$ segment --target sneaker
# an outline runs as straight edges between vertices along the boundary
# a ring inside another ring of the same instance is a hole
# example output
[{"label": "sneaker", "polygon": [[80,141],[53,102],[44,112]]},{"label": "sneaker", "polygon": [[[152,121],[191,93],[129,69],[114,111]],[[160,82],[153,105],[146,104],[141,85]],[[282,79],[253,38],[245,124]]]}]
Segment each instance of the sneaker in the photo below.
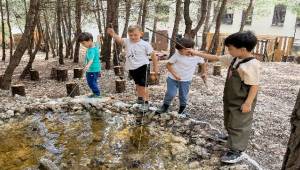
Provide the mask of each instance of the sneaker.
[{"label": "sneaker", "polygon": [[243,160],[244,158],[243,153],[240,151],[229,150],[229,151],[224,154],[221,158],[221,162],[230,164],[234,164],[239,162]]},{"label": "sneaker", "polygon": [[149,111],[149,106],[150,108],[149,103],[143,103],[142,105],[141,103],[140,110],[141,112],[145,112]]},{"label": "sneaker", "polygon": [[139,104],[143,104],[144,102],[143,97],[138,97],[136,103]]},{"label": "sneaker", "polygon": [[169,105],[163,104],[159,109],[155,111],[155,114],[162,114],[167,112],[169,107]]},{"label": "sneaker", "polygon": [[228,135],[223,133],[219,134],[216,135],[217,140],[224,142],[226,142],[228,139]]},{"label": "sneaker", "polygon": [[184,106],[180,106],[178,113],[180,118],[184,118],[188,117],[189,113],[186,109],[186,107]]}]

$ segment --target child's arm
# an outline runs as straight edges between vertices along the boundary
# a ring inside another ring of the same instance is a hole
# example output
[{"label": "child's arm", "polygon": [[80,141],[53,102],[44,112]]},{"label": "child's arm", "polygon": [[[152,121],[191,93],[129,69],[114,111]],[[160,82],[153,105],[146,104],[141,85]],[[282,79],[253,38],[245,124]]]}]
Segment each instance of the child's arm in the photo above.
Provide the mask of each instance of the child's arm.
[{"label": "child's arm", "polygon": [[166,68],[167,66],[168,71],[174,76],[176,80],[181,80],[181,79],[177,74],[173,68],[172,65],[174,64],[170,63],[167,63]]},{"label": "child's arm", "polygon": [[93,62],[93,60],[90,60],[84,68],[84,70],[83,68],[84,74],[89,68],[92,64]]},{"label": "child's arm", "polygon": [[219,61],[220,59],[220,57],[216,55],[213,55],[209,54],[199,51],[192,49],[190,49],[190,53],[195,56],[199,56],[210,61]]},{"label": "child's arm", "polygon": [[204,63],[202,64],[201,65],[201,74],[200,72],[201,77],[205,82],[207,78],[207,65],[208,64]]},{"label": "child's arm", "polygon": [[158,58],[155,53],[156,52],[152,52],[151,54],[151,58],[153,62],[153,68],[154,66],[153,70],[157,76],[159,70],[158,67]]},{"label": "child's arm", "polygon": [[115,38],[115,40],[118,44],[122,45],[124,41],[123,40],[119,35],[117,35],[113,29],[114,28],[109,28],[108,27],[107,32],[114,40]]},{"label": "child's arm", "polygon": [[251,111],[251,107],[256,96],[258,91],[259,87],[258,85],[252,85],[250,88],[250,90],[248,96],[246,100],[242,106],[241,109],[243,113],[246,113]]}]

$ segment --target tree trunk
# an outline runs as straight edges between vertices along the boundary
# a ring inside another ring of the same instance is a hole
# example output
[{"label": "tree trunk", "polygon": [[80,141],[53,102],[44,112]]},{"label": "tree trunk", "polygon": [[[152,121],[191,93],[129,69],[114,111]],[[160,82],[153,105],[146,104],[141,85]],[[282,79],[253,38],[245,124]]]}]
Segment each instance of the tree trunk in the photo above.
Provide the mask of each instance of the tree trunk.
[{"label": "tree trunk", "polygon": [[34,31],[35,26],[36,26],[39,15],[40,0],[30,0],[30,5],[29,10],[26,16],[26,21],[24,33],[12,57],[9,62],[9,64],[6,70],[1,82],[0,83],[0,88],[8,90],[11,84],[12,76],[15,69],[19,64],[24,53],[28,46],[28,42],[30,38]]},{"label": "tree trunk", "polygon": [[157,29],[158,17],[156,16],[154,17],[153,26],[153,31],[151,41],[152,44],[156,43],[155,42],[155,37],[156,39],[155,35],[157,34],[153,33],[157,31]]},{"label": "tree trunk", "polygon": [[299,89],[298,95],[291,118],[291,132],[288,144],[286,153],[284,159],[282,167],[282,170],[291,170],[300,169],[300,91]]},{"label": "tree trunk", "polygon": [[246,23],[246,19],[247,19],[253,6],[253,0],[250,0],[249,4],[246,11],[243,16],[241,22],[241,24],[239,32],[242,32]]},{"label": "tree trunk", "polygon": [[122,35],[123,38],[126,38],[127,36],[127,30],[129,25],[129,21],[130,17],[131,9],[132,0],[126,0],[126,13],[125,22],[124,29]]},{"label": "tree trunk", "polygon": [[71,11],[71,6],[70,2],[71,4],[70,0],[68,0],[67,5],[68,10],[67,8],[68,22],[68,27],[67,25],[68,32],[68,44],[67,48],[69,49],[70,57],[71,60],[73,57],[73,50],[72,35],[72,26]]},{"label": "tree trunk", "polygon": [[80,44],[77,40],[77,39],[79,35],[82,31],[81,30],[81,7],[82,1],[80,0],[76,0],[75,18],[76,22],[76,42],[74,54],[74,58],[73,59],[74,63],[79,63],[79,56]]},{"label": "tree trunk", "polygon": [[[110,25],[111,23],[113,26],[115,31],[118,33],[118,14],[119,0],[111,0],[110,3],[107,4],[107,19],[106,23]],[[104,61],[106,62],[106,69],[110,69],[111,67],[111,44],[112,38],[106,33],[105,32],[104,42],[102,50],[103,60]]]},{"label": "tree trunk", "polygon": [[100,5],[99,0],[96,0],[96,7],[94,11],[95,15],[98,28],[99,32],[99,34],[102,34],[102,29],[101,18],[100,9]]},{"label": "tree trunk", "polygon": [[6,50],[5,37],[5,30],[4,19],[3,4],[2,0],[0,0],[0,5],[1,19],[2,35],[2,61],[5,61],[6,57],[6,53],[5,48]]},{"label": "tree trunk", "polygon": [[206,50],[207,42],[207,36],[209,32],[209,25],[211,10],[212,0],[209,0],[208,2],[207,13],[204,25],[204,27],[202,35],[202,39],[201,50],[204,51]]},{"label": "tree trunk", "polygon": [[58,43],[59,47],[58,48],[59,64],[63,65],[64,64],[63,47],[63,39],[61,30],[62,16],[62,0],[57,0],[56,3],[56,9],[57,21],[57,25],[55,26],[57,26],[56,30],[57,28]]},{"label": "tree trunk", "polygon": [[208,14],[208,0],[202,0],[201,3],[201,15],[198,21],[197,25],[191,32],[191,37],[194,39],[197,35],[197,34],[204,22],[207,14]]},{"label": "tree trunk", "polygon": [[226,4],[227,4],[227,0],[222,0],[222,3],[217,17],[216,24],[215,32],[212,40],[210,50],[209,50],[211,54],[216,54],[219,43],[219,38],[221,23],[222,17],[225,10]]},{"label": "tree trunk", "polygon": [[[103,27],[106,28],[105,16],[104,11],[103,4],[103,0],[100,0],[100,6],[102,14]],[[106,2],[107,2],[107,1],[106,0]]]},{"label": "tree trunk", "polygon": [[149,0],[144,0],[143,9],[142,19],[141,24],[142,30],[144,33],[145,29],[146,22],[148,11],[148,4]]},{"label": "tree trunk", "polygon": [[144,0],[141,0],[139,6],[139,11],[137,25],[141,25],[141,20],[143,12],[143,8]]},{"label": "tree trunk", "polygon": [[9,7],[9,5],[7,0],[5,0],[6,4],[6,7],[7,11],[6,9],[7,15],[7,23],[9,32],[10,44],[10,57],[12,57],[13,51],[13,39],[11,27],[10,20],[10,14],[9,10],[10,12]]},{"label": "tree trunk", "polygon": [[38,17],[37,29],[39,34],[39,38],[37,43],[35,47],[35,51],[33,53],[32,50],[34,42],[34,34],[31,35],[31,40],[29,44],[30,44],[30,46],[28,50],[30,56],[29,61],[23,71],[20,76],[20,79],[25,79],[27,75],[29,75],[31,68],[32,70],[32,65],[35,59],[35,57],[37,53],[40,48],[41,43],[42,39],[42,31],[41,24],[39,19]]},{"label": "tree trunk", "polygon": [[[44,18],[46,30],[45,31],[47,32],[44,32],[48,35],[45,37],[48,37],[47,42],[48,40],[48,44],[50,44],[50,46],[53,58],[56,57],[55,47],[52,40],[53,36],[50,31],[50,27],[48,19],[46,15],[47,14],[44,14]],[[52,39],[51,37],[52,35]]]},{"label": "tree trunk", "polygon": [[[176,37],[178,33],[179,27],[181,16],[181,7],[182,1],[180,0],[176,0],[176,10],[175,19],[172,35],[171,39],[174,40],[176,40]],[[173,41],[171,41],[170,44],[170,53],[169,57],[171,57],[175,52],[175,47],[176,43]]]}]

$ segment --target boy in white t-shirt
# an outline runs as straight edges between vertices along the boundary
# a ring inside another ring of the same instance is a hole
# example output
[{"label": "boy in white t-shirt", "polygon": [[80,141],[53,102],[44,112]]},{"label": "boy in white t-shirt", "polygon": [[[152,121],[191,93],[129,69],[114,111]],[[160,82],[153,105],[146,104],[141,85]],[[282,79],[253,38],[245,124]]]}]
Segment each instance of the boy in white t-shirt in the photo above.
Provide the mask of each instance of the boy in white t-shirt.
[{"label": "boy in white t-shirt", "polygon": [[244,157],[242,153],[246,150],[250,135],[253,118],[253,113],[256,105],[258,89],[259,89],[260,72],[261,68],[260,62],[252,56],[251,52],[255,47],[257,43],[257,38],[252,32],[248,31],[242,32],[235,33],[227,37],[224,43],[228,48],[230,55],[218,56],[208,54],[190,49],[190,51],[193,55],[197,55],[212,61],[220,61],[229,67],[226,81],[224,91],[223,101],[224,105],[224,125],[229,135],[220,135],[219,138],[228,141],[229,151],[222,156],[221,161],[225,163],[236,163],[242,160]]},{"label": "boy in white t-shirt", "polygon": [[150,67],[149,56],[151,56],[153,63],[153,70],[157,76],[158,70],[158,61],[156,56],[151,45],[147,42],[141,39],[143,35],[142,28],[138,25],[131,25],[128,29],[129,38],[122,38],[116,34],[112,28],[108,28],[107,33],[115,39],[117,43],[121,44],[125,46],[126,56],[125,69],[129,71],[130,76],[134,79],[136,85],[136,89],[138,98],[138,104],[141,104],[141,111],[148,111],[149,107],[149,93],[148,89],[147,78],[150,72]]},{"label": "boy in white t-shirt", "polygon": [[167,90],[164,99],[163,104],[160,109],[156,111],[156,114],[166,113],[173,99],[176,95],[179,90],[179,97],[180,105],[178,113],[182,116],[186,117],[188,113],[186,110],[187,103],[189,90],[194,73],[196,68],[199,63],[203,65],[201,73],[202,78],[206,78],[205,67],[203,58],[196,56],[190,56],[189,48],[194,48],[194,40],[183,38],[178,40],[175,47],[177,50],[175,54],[170,58],[167,64],[168,73],[167,82]]}]

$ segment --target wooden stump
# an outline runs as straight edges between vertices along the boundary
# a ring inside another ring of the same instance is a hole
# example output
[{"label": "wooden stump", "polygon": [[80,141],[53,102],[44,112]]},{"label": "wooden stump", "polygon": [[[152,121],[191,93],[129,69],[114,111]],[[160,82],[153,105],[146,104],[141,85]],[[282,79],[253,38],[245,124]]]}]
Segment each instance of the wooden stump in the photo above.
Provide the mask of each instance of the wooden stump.
[{"label": "wooden stump", "polygon": [[148,85],[158,85],[159,83],[160,76],[159,72],[156,76],[155,73],[156,72],[150,72],[150,75],[148,77]]},{"label": "wooden stump", "polygon": [[116,85],[116,92],[119,93],[123,93],[126,89],[126,81],[124,80],[120,80],[122,79],[118,80],[115,81]]},{"label": "wooden stump", "polygon": [[289,170],[299,169],[300,167],[300,142],[300,134],[299,136],[300,128],[300,90],[299,88],[298,96],[296,100],[296,103],[293,110],[290,123],[291,123],[291,128],[290,137],[288,143],[287,149],[285,154],[284,159],[282,166],[282,170],[288,169]]},{"label": "wooden stump", "polygon": [[12,85],[11,88],[12,96],[15,96],[16,94],[21,96],[25,96],[26,95],[25,90],[25,88],[23,84],[20,84],[16,85]]},{"label": "wooden stump", "polygon": [[57,78],[57,68],[52,68],[51,70],[50,79],[56,80]]},{"label": "wooden stump", "polygon": [[59,68],[61,69],[57,69],[57,81],[67,81],[68,79],[68,70],[63,68]]},{"label": "wooden stump", "polygon": [[39,72],[36,70],[30,70],[30,79],[33,81],[39,81],[40,80],[39,76]]},{"label": "wooden stump", "polygon": [[67,83],[66,86],[67,92],[67,96],[73,97],[78,96],[80,95],[80,91],[79,86],[77,83],[73,83],[74,82],[70,83]]},{"label": "wooden stump", "polygon": [[213,70],[213,75],[216,76],[221,76],[221,65],[214,65]]},{"label": "wooden stump", "polygon": [[114,66],[114,72],[116,76],[124,76],[124,68],[121,66]]},{"label": "wooden stump", "polygon": [[296,61],[299,65],[300,63],[300,57],[299,55],[296,59]]},{"label": "wooden stump", "polygon": [[76,78],[82,78],[83,76],[83,69],[81,68],[74,68],[74,78],[73,76],[74,80]]},{"label": "wooden stump", "polygon": [[289,62],[294,62],[295,60],[295,56],[288,56],[286,61]]}]

